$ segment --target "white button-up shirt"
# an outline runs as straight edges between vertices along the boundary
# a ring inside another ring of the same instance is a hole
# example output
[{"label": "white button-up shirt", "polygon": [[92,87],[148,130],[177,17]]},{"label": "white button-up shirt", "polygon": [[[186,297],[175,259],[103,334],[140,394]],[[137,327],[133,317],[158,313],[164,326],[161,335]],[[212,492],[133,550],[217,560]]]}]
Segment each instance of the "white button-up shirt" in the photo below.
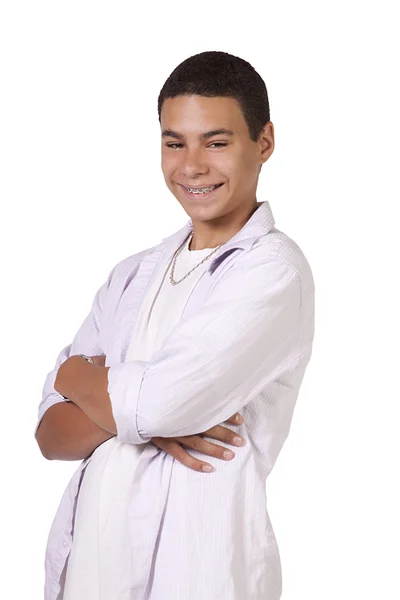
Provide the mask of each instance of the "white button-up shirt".
[{"label": "white button-up shirt", "polygon": [[[169,334],[161,348],[147,361],[124,361],[137,315],[146,291],[160,272],[166,269],[173,255],[193,227],[191,220],[181,229],[156,246],[127,258],[116,265],[95,296],[92,309],[73,340],[58,356],[55,367],[47,376],[39,409],[38,424],[49,406],[63,400],[53,388],[58,366],[72,354],[105,355],[108,371],[108,387],[119,443],[146,444],[135,467],[130,512],[132,575],[130,600],[277,600],[281,597],[282,582],[278,548],[266,507],[266,480],[288,434],[297,396],[311,353],[314,330],[314,282],[308,262],[296,243],[275,227],[269,203],[263,202],[238,233],[216,252],[191,293],[181,320]],[[154,436],[169,437],[197,434],[225,421],[236,412],[242,412],[245,422],[236,429],[246,440],[246,445],[235,449],[236,458],[226,463],[190,449],[191,454],[215,465],[215,472],[208,474],[192,471],[148,441]],[[83,471],[91,457],[83,461],[67,487],[52,525],[46,551],[45,600],[56,600],[60,587],[60,576],[71,547],[75,503]]]}]

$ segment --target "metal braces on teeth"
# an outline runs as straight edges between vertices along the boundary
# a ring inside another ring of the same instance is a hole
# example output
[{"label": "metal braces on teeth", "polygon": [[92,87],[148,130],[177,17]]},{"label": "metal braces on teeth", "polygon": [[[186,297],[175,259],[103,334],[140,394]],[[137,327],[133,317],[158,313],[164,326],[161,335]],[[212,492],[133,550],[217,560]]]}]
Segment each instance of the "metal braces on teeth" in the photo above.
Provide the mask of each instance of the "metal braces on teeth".
[{"label": "metal braces on teeth", "polygon": [[198,194],[207,193],[215,189],[216,189],[217,186],[213,186],[211,187],[198,189],[190,188],[186,188],[192,193]]}]

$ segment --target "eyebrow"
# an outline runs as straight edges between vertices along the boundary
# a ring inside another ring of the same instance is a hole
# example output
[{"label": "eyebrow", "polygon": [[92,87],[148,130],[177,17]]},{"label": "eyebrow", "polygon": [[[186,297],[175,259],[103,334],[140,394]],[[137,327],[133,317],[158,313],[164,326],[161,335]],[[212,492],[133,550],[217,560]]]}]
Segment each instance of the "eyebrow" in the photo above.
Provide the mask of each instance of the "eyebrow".
[{"label": "eyebrow", "polygon": [[[224,135],[233,136],[233,131],[225,128],[220,128],[203,133],[199,135],[199,140],[204,140],[208,139],[217,135]],[[170,137],[182,140],[182,141],[186,139],[184,135],[178,132],[168,129],[167,129],[162,132],[162,137]]]}]

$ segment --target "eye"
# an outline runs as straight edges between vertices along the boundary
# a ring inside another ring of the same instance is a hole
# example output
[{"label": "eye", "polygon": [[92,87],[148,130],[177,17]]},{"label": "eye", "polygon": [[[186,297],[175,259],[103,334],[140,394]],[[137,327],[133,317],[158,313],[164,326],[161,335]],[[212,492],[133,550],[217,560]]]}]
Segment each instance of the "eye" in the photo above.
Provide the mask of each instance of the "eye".
[{"label": "eye", "polygon": [[170,143],[165,145],[167,146],[167,147],[175,149],[179,147],[181,147],[184,145],[180,143]]},{"label": "eye", "polygon": [[208,146],[211,147],[223,147],[227,146],[227,143],[217,142],[213,142]]}]

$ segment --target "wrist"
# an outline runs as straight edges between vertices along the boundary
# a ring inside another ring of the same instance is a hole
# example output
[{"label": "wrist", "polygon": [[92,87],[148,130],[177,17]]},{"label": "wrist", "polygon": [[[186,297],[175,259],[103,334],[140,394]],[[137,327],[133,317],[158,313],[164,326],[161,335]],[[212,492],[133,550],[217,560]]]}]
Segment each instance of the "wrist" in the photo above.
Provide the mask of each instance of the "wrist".
[{"label": "wrist", "polygon": [[81,357],[87,361],[88,362],[92,364],[95,364],[93,360],[90,356],[83,354],[78,354],[77,356]]},{"label": "wrist", "polygon": [[95,365],[92,360],[92,364],[80,355],[72,355],[59,367],[54,385],[55,390],[65,399],[68,399],[74,401],[77,394],[83,392],[89,383],[90,373]]}]

